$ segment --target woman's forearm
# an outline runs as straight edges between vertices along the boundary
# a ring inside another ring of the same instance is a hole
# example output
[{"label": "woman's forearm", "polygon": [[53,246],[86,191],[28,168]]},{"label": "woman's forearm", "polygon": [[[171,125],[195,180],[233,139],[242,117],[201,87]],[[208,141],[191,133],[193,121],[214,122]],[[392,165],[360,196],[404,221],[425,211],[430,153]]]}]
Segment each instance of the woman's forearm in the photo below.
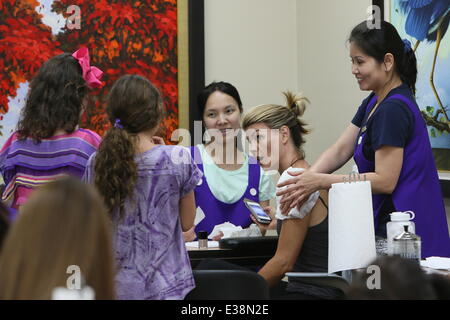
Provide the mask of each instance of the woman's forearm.
[{"label": "woman's forearm", "polygon": [[267,281],[270,287],[274,286],[282,279],[285,273],[291,271],[291,266],[287,262],[277,258],[275,255],[272,259],[270,259],[258,273]]},{"label": "woman's forearm", "polygon": [[359,132],[359,127],[358,127],[351,123],[344,131],[335,143],[324,152],[313,164],[310,169],[312,172],[323,173],[331,173],[337,170],[343,166],[353,155],[355,143]]},{"label": "woman's forearm", "polygon": [[269,286],[273,286],[279,282],[283,278],[285,273],[292,270],[300,252],[309,225],[310,215],[308,215],[302,219],[284,219],[281,233],[278,240],[277,250],[273,258],[268,261],[258,273],[268,282]]},{"label": "woman's forearm", "polygon": [[[371,182],[371,188],[373,194],[391,194],[395,188],[395,185],[392,185],[392,183],[389,183],[389,180],[384,178],[376,173],[373,172],[361,174],[361,180],[366,180]],[[320,188],[326,190],[330,189],[332,184],[341,182],[348,181],[349,175],[331,174],[319,174]]]},{"label": "woman's forearm", "polygon": [[[375,154],[375,172],[372,172],[361,174],[361,178],[370,181],[373,194],[392,194],[396,187],[399,178],[403,163],[403,148],[390,146],[383,146],[377,150]],[[318,177],[320,188],[325,189],[329,189],[332,183],[343,182],[346,175],[318,174]]]},{"label": "woman's forearm", "polygon": [[352,153],[346,152],[340,152],[336,146],[332,146],[323,153],[321,155],[313,164],[309,170],[318,173],[327,173],[325,174],[333,173],[347,163],[350,158],[352,157]]}]

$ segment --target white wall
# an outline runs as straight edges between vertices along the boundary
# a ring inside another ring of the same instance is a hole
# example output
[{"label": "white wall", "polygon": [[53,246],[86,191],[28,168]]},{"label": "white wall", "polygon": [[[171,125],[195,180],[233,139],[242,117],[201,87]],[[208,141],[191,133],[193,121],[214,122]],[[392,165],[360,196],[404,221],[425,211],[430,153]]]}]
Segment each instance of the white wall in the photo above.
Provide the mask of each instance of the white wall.
[{"label": "white wall", "polygon": [[[307,138],[305,149],[308,161],[312,162],[331,144],[350,121],[365,93],[360,92],[351,74],[346,40],[352,27],[367,17],[366,8],[371,4],[371,0],[342,0],[338,1],[322,0],[205,0],[205,82],[209,83],[215,80],[222,80],[232,82],[239,89],[246,110],[253,106],[265,103],[284,103],[281,91],[286,90],[301,91],[309,97],[312,103],[305,116],[314,131]],[[350,164],[341,171],[347,173],[352,169]]]},{"label": "white wall", "polygon": [[[321,153],[336,140],[339,135],[350,122],[362,99],[369,93],[360,91],[352,74],[346,41],[352,28],[368,17],[367,9],[371,4],[372,0],[205,0],[205,79],[207,84],[216,79],[233,83],[241,93],[244,105],[244,111],[253,106],[265,103],[284,103],[281,91],[288,89],[303,93],[310,98],[311,104],[305,115],[305,119],[310,125],[313,131],[307,138],[305,149],[308,162],[314,162]],[[349,173],[354,162],[350,163],[341,169],[340,173]],[[450,200],[446,198],[446,210],[450,220]]]},{"label": "white wall", "polygon": [[[361,101],[369,93],[360,91],[351,72],[351,66],[346,41],[352,28],[358,23],[368,18],[366,11],[372,0],[342,0],[338,1],[320,0],[297,0],[298,58],[298,72],[299,89],[312,100],[310,107],[305,114],[305,119],[311,126],[313,131],[307,138],[305,149],[308,161],[313,162],[329,146],[333,143],[352,119]],[[353,161],[341,169],[340,173],[350,173]]]},{"label": "white wall", "polygon": [[229,82],[236,86],[240,93],[245,109],[264,103],[283,103],[281,91],[286,89],[295,90],[297,86],[297,59],[296,44],[297,35],[296,14],[296,0],[205,0],[205,83],[222,80]]}]

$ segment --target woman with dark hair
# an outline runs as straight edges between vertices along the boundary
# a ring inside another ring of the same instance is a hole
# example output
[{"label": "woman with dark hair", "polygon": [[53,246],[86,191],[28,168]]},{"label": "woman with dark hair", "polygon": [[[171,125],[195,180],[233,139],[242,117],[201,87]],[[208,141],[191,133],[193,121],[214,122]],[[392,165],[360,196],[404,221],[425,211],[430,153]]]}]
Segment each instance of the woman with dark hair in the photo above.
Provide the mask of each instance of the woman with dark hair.
[{"label": "woman with dark hair", "polygon": [[[87,186],[77,178],[67,177],[49,183],[37,190],[21,208],[21,214],[8,232],[0,256],[0,300],[14,300],[33,299],[42,300],[66,298],[110,300],[115,298],[113,279],[114,275],[113,254],[111,236],[111,224],[108,220],[106,210],[98,193],[92,186]],[[76,291],[66,287],[72,278]]]},{"label": "woman with dark hair", "polygon": [[370,289],[367,284],[374,283],[374,274],[367,272],[363,272],[357,275],[353,281],[347,293],[347,298],[351,300],[446,300],[450,299],[450,279],[440,274],[427,274],[415,261],[398,257],[384,256],[376,259],[369,264],[372,266],[377,266],[379,269],[377,281],[379,286]]},{"label": "woman with dark hair", "polygon": [[97,148],[100,142],[100,137],[93,131],[79,128],[80,115],[84,112],[89,87],[97,87],[102,85],[99,79],[102,73],[99,69],[89,66],[89,55],[86,48],[82,48],[73,54],[64,53],[54,57],[45,62],[31,82],[26,102],[17,126],[17,130],[6,142],[0,152],[0,169],[6,186],[1,199],[14,209],[24,204],[34,188],[65,175],[69,175],[82,178],[88,158]]},{"label": "woman with dark hair", "polygon": [[[232,84],[225,82],[213,82],[204,88],[198,95],[198,106],[206,129],[205,138],[205,143],[192,147],[192,153],[196,163],[205,176],[195,190],[197,212],[202,211],[205,217],[196,227],[195,231],[206,231],[209,235],[215,226],[227,222],[244,228],[249,227],[252,223],[249,212],[244,203],[244,198],[258,202],[264,207],[269,206],[270,199],[274,196],[275,190],[272,180],[264,171],[254,158],[249,157],[239,146],[240,141],[241,117],[243,111],[241,99],[237,90]],[[193,230],[185,237],[188,241],[196,237]],[[219,239],[222,235],[221,233],[215,240]]]},{"label": "woman with dark hair", "polygon": [[389,213],[396,211],[415,211],[416,232],[422,239],[422,257],[437,256],[450,257],[450,242],[444,205],[438,177],[426,126],[414,97],[417,73],[416,58],[409,41],[401,39],[397,31],[389,22],[381,21],[381,28],[371,28],[365,20],[352,30],[349,41],[352,72],[358,82],[360,89],[372,92],[362,103],[352,121],[337,141],[321,155],[308,171],[290,174],[296,176],[278,186],[290,186],[276,195],[284,195],[282,201],[282,212],[286,213],[289,209],[300,205],[312,192],[322,189],[329,189],[333,183],[342,182],[344,175],[330,174],[340,168],[353,156],[360,174],[364,174],[371,183],[375,224],[375,233],[379,236],[386,237],[386,224],[389,220]]},{"label": "woman with dark hair", "polygon": [[95,184],[105,202],[114,226],[114,242],[118,272],[116,277],[117,297],[121,299],[157,300],[162,299],[183,299],[195,286],[189,259],[183,239],[182,231],[186,231],[193,227],[195,212],[194,189],[201,177],[201,173],[193,162],[187,149],[177,146],[167,146],[159,144],[155,135],[163,115],[163,102],[159,90],[146,78],[136,75],[124,75],[116,81],[109,94],[107,105],[108,117],[113,126],[108,130],[98,150],[89,160],[84,178],[87,182]]}]

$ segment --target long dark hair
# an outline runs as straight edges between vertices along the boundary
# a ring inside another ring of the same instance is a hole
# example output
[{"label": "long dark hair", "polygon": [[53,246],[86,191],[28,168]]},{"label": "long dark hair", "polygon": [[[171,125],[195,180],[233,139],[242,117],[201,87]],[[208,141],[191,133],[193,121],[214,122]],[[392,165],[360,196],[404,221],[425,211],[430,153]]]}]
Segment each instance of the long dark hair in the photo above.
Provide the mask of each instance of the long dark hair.
[{"label": "long dark hair", "polygon": [[354,300],[413,300],[446,299],[450,299],[450,280],[440,275],[430,275],[425,273],[417,262],[411,260],[393,256],[383,256],[374,260],[370,265],[379,267],[379,289],[370,289],[368,285],[374,277],[369,273],[361,273],[354,279],[347,293],[347,298]]},{"label": "long dark hair", "polygon": [[69,133],[74,131],[79,122],[83,99],[84,99],[87,93],[87,86],[85,81],[82,76],[82,70],[77,60],[68,53],[63,53],[50,59],[44,63],[30,84],[30,89],[28,93],[26,102],[21,114],[17,127],[18,135],[20,139],[30,137],[37,141],[50,137],[54,134],[56,130],[62,129]]},{"label": "long dark hair", "polygon": [[[109,94],[106,110],[110,121],[113,125],[107,132],[100,145],[96,156],[94,169],[95,173],[95,184],[104,199],[106,205],[110,212],[115,208],[119,208],[120,215],[122,213],[125,201],[128,196],[132,196],[137,177],[137,166],[134,159],[138,133],[154,128],[159,124],[163,114],[163,104],[161,95],[157,88],[147,79],[138,75],[124,75],[116,81]],[[121,122],[114,126],[116,121]]]},{"label": "long dark hair", "polygon": [[355,43],[363,52],[376,59],[380,63],[384,61],[384,58],[387,53],[391,53],[394,57],[395,63],[395,69],[402,81],[408,85],[415,95],[415,87],[417,76],[417,62],[414,51],[410,47],[406,47],[400,36],[394,26],[388,22],[382,20],[381,23],[380,28],[369,28],[370,22],[364,21],[354,27],[347,41]]}]

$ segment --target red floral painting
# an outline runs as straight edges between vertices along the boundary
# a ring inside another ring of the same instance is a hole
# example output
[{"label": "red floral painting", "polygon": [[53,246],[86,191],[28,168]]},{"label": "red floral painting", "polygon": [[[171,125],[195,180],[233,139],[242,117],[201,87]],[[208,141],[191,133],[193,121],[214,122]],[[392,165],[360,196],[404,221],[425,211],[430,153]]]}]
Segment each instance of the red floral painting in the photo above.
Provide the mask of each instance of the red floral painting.
[{"label": "red floral painting", "polygon": [[[14,109],[20,108],[24,98],[18,99],[18,92],[26,91],[27,87],[20,87],[30,81],[44,61],[55,55],[65,52],[73,52],[85,45],[90,51],[91,64],[105,71],[102,80],[106,85],[102,88],[91,91],[89,105],[86,112],[83,116],[81,126],[94,130],[101,135],[108,129],[109,124],[105,111],[106,96],[113,83],[123,74],[138,74],[146,77],[160,89],[164,97],[166,114],[159,132],[169,141],[172,132],[178,128],[177,36],[177,0],[150,0],[132,1],[110,0],[39,0],[1,0],[0,5],[0,107],[1,121]],[[10,132],[1,127],[2,134],[8,136]],[[74,4],[79,11],[68,10]],[[79,18],[79,24],[74,26],[75,18]]]}]

